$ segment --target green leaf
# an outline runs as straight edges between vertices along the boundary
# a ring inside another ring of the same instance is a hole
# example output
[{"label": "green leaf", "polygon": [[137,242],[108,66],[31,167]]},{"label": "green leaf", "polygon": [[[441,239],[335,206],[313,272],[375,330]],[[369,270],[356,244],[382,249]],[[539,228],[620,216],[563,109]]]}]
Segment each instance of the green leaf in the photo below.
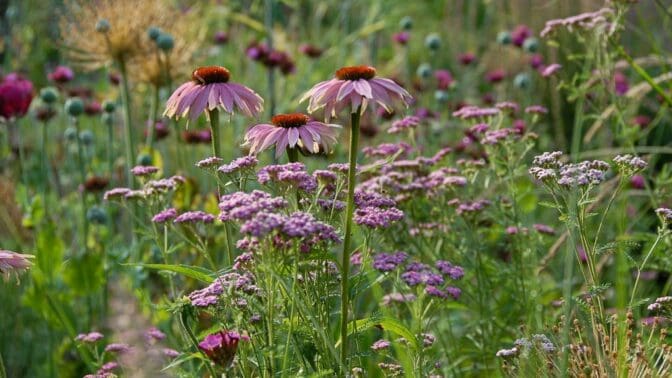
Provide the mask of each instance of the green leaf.
[{"label": "green leaf", "polygon": [[356,331],[360,332],[375,326],[375,327],[379,327],[386,331],[393,333],[403,338],[408,341],[412,348],[417,349],[418,347],[416,338],[410,330],[394,318],[383,316],[385,317],[378,317],[375,316],[357,320],[353,329],[353,323],[349,323],[348,328],[348,336]]},{"label": "green leaf", "polygon": [[214,280],[214,273],[207,269],[199,267],[185,265],[159,264],[146,264],[139,263],[135,264],[123,264],[126,265],[135,266],[139,266],[151,269],[171,271],[208,284],[212,283]]},{"label": "green leaf", "polygon": [[36,259],[38,268],[44,275],[50,279],[52,279],[60,269],[65,248],[64,243],[56,233],[56,228],[53,222],[47,222],[43,228],[41,228],[37,236],[36,249]]}]

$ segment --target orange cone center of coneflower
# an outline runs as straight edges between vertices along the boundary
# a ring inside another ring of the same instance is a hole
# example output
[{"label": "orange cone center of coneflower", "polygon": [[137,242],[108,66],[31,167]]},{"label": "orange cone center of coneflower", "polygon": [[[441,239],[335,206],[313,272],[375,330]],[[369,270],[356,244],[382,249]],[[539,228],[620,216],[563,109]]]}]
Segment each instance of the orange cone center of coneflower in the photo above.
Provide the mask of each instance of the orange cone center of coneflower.
[{"label": "orange cone center of coneflower", "polygon": [[305,125],[310,119],[307,115],[300,113],[294,113],[290,114],[279,114],[272,117],[271,122],[276,126],[284,128],[294,128],[299,127]]},{"label": "orange cone center of coneflower", "polygon": [[374,78],[376,74],[376,70],[374,67],[361,65],[363,66],[357,66],[343,67],[336,71],[335,75],[337,79],[344,80],[350,80],[352,81],[362,79],[368,80]]},{"label": "orange cone center of coneflower", "polygon": [[229,81],[230,75],[229,70],[223,67],[219,66],[207,66],[203,67],[200,67],[193,71],[192,76],[192,80],[198,83],[202,84],[221,83],[225,83]]}]

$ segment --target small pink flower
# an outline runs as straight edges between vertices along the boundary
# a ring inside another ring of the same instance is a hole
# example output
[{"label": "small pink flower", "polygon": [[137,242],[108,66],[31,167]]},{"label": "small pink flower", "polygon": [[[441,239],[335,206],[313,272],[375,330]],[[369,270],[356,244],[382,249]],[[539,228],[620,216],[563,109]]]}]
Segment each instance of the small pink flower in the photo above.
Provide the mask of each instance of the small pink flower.
[{"label": "small pink flower", "polygon": [[188,116],[194,122],[203,112],[217,109],[221,109],[228,113],[233,114],[236,109],[248,116],[255,116],[263,110],[263,99],[251,89],[240,84],[229,82],[230,74],[226,68],[217,66],[207,66],[196,69],[192,74],[192,80],[179,86],[167,101],[164,116],[177,119]]},{"label": "small pink flower", "polygon": [[287,148],[294,148],[298,145],[312,153],[318,153],[321,145],[325,152],[330,151],[332,146],[336,143],[337,130],[341,126],[333,124],[327,124],[313,120],[309,117],[300,113],[284,114],[277,115],[272,118],[271,124],[258,124],[249,129],[245,136],[245,145],[250,145],[250,154],[256,154],[274,145],[276,146],[276,157],[280,157]]},{"label": "small pink flower", "polygon": [[308,112],[311,113],[321,108],[325,108],[325,118],[334,117],[346,107],[350,107],[352,114],[359,110],[362,114],[371,100],[391,112],[393,103],[397,101],[407,106],[412,99],[411,95],[407,91],[390,79],[376,77],[376,69],[369,66],[353,66],[351,67],[344,67],[336,71],[334,79],[319,83],[309,90],[302,98],[301,102],[309,100]]}]

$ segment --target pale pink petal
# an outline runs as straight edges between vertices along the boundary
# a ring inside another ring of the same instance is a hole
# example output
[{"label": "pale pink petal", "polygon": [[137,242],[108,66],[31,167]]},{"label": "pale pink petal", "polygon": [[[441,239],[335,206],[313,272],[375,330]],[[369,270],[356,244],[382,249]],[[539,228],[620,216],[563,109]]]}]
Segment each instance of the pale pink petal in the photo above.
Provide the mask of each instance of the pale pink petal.
[{"label": "pale pink petal", "polygon": [[372,98],[372,92],[371,87],[368,82],[367,80],[361,79],[359,80],[353,81],[353,83],[354,91],[367,98]]}]

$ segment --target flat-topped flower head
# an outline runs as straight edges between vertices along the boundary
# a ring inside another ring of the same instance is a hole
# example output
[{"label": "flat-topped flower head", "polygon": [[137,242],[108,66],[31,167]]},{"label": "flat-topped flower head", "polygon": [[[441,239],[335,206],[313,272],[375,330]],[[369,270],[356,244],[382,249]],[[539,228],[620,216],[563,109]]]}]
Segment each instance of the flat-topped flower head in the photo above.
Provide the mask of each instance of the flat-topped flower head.
[{"label": "flat-topped flower head", "polygon": [[232,114],[237,110],[248,116],[255,116],[263,110],[263,100],[256,92],[242,85],[230,81],[230,71],[224,67],[216,66],[198,67],[192,74],[192,80],[183,84],[175,90],[167,102],[164,116],[177,119],[188,116],[193,121],[205,111],[220,109]]},{"label": "flat-topped flower head", "polygon": [[0,250],[0,275],[4,276],[5,281],[9,279],[11,275],[15,274],[18,280],[18,274],[30,268],[33,263],[29,260],[35,257],[31,255],[21,254],[14,252],[6,250]]},{"label": "flat-topped flower head", "polygon": [[245,140],[244,145],[250,146],[250,154],[256,154],[272,146],[276,146],[276,157],[280,157],[283,152],[288,148],[302,147],[312,153],[318,153],[321,145],[323,150],[329,152],[337,140],[337,130],[340,129],[340,125],[322,123],[314,120],[302,113],[294,113],[292,114],[280,114],[272,117],[271,124],[258,124],[249,129],[245,136]]},{"label": "flat-topped flower head", "polygon": [[377,103],[390,113],[395,102],[399,102],[407,106],[412,99],[411,95],[407,91],[390,79],[377,77],[375,68],[370,66],[350,66],[337,69],[334,78],[317,84],[304,95],[301,101],[309,100],[308,112],[311,113],[319,109],[324,108],[326,118],[334,117],[341,111],[349,106],[352,113],[359,111],[364,112],[368,103],[372,101]]}]

